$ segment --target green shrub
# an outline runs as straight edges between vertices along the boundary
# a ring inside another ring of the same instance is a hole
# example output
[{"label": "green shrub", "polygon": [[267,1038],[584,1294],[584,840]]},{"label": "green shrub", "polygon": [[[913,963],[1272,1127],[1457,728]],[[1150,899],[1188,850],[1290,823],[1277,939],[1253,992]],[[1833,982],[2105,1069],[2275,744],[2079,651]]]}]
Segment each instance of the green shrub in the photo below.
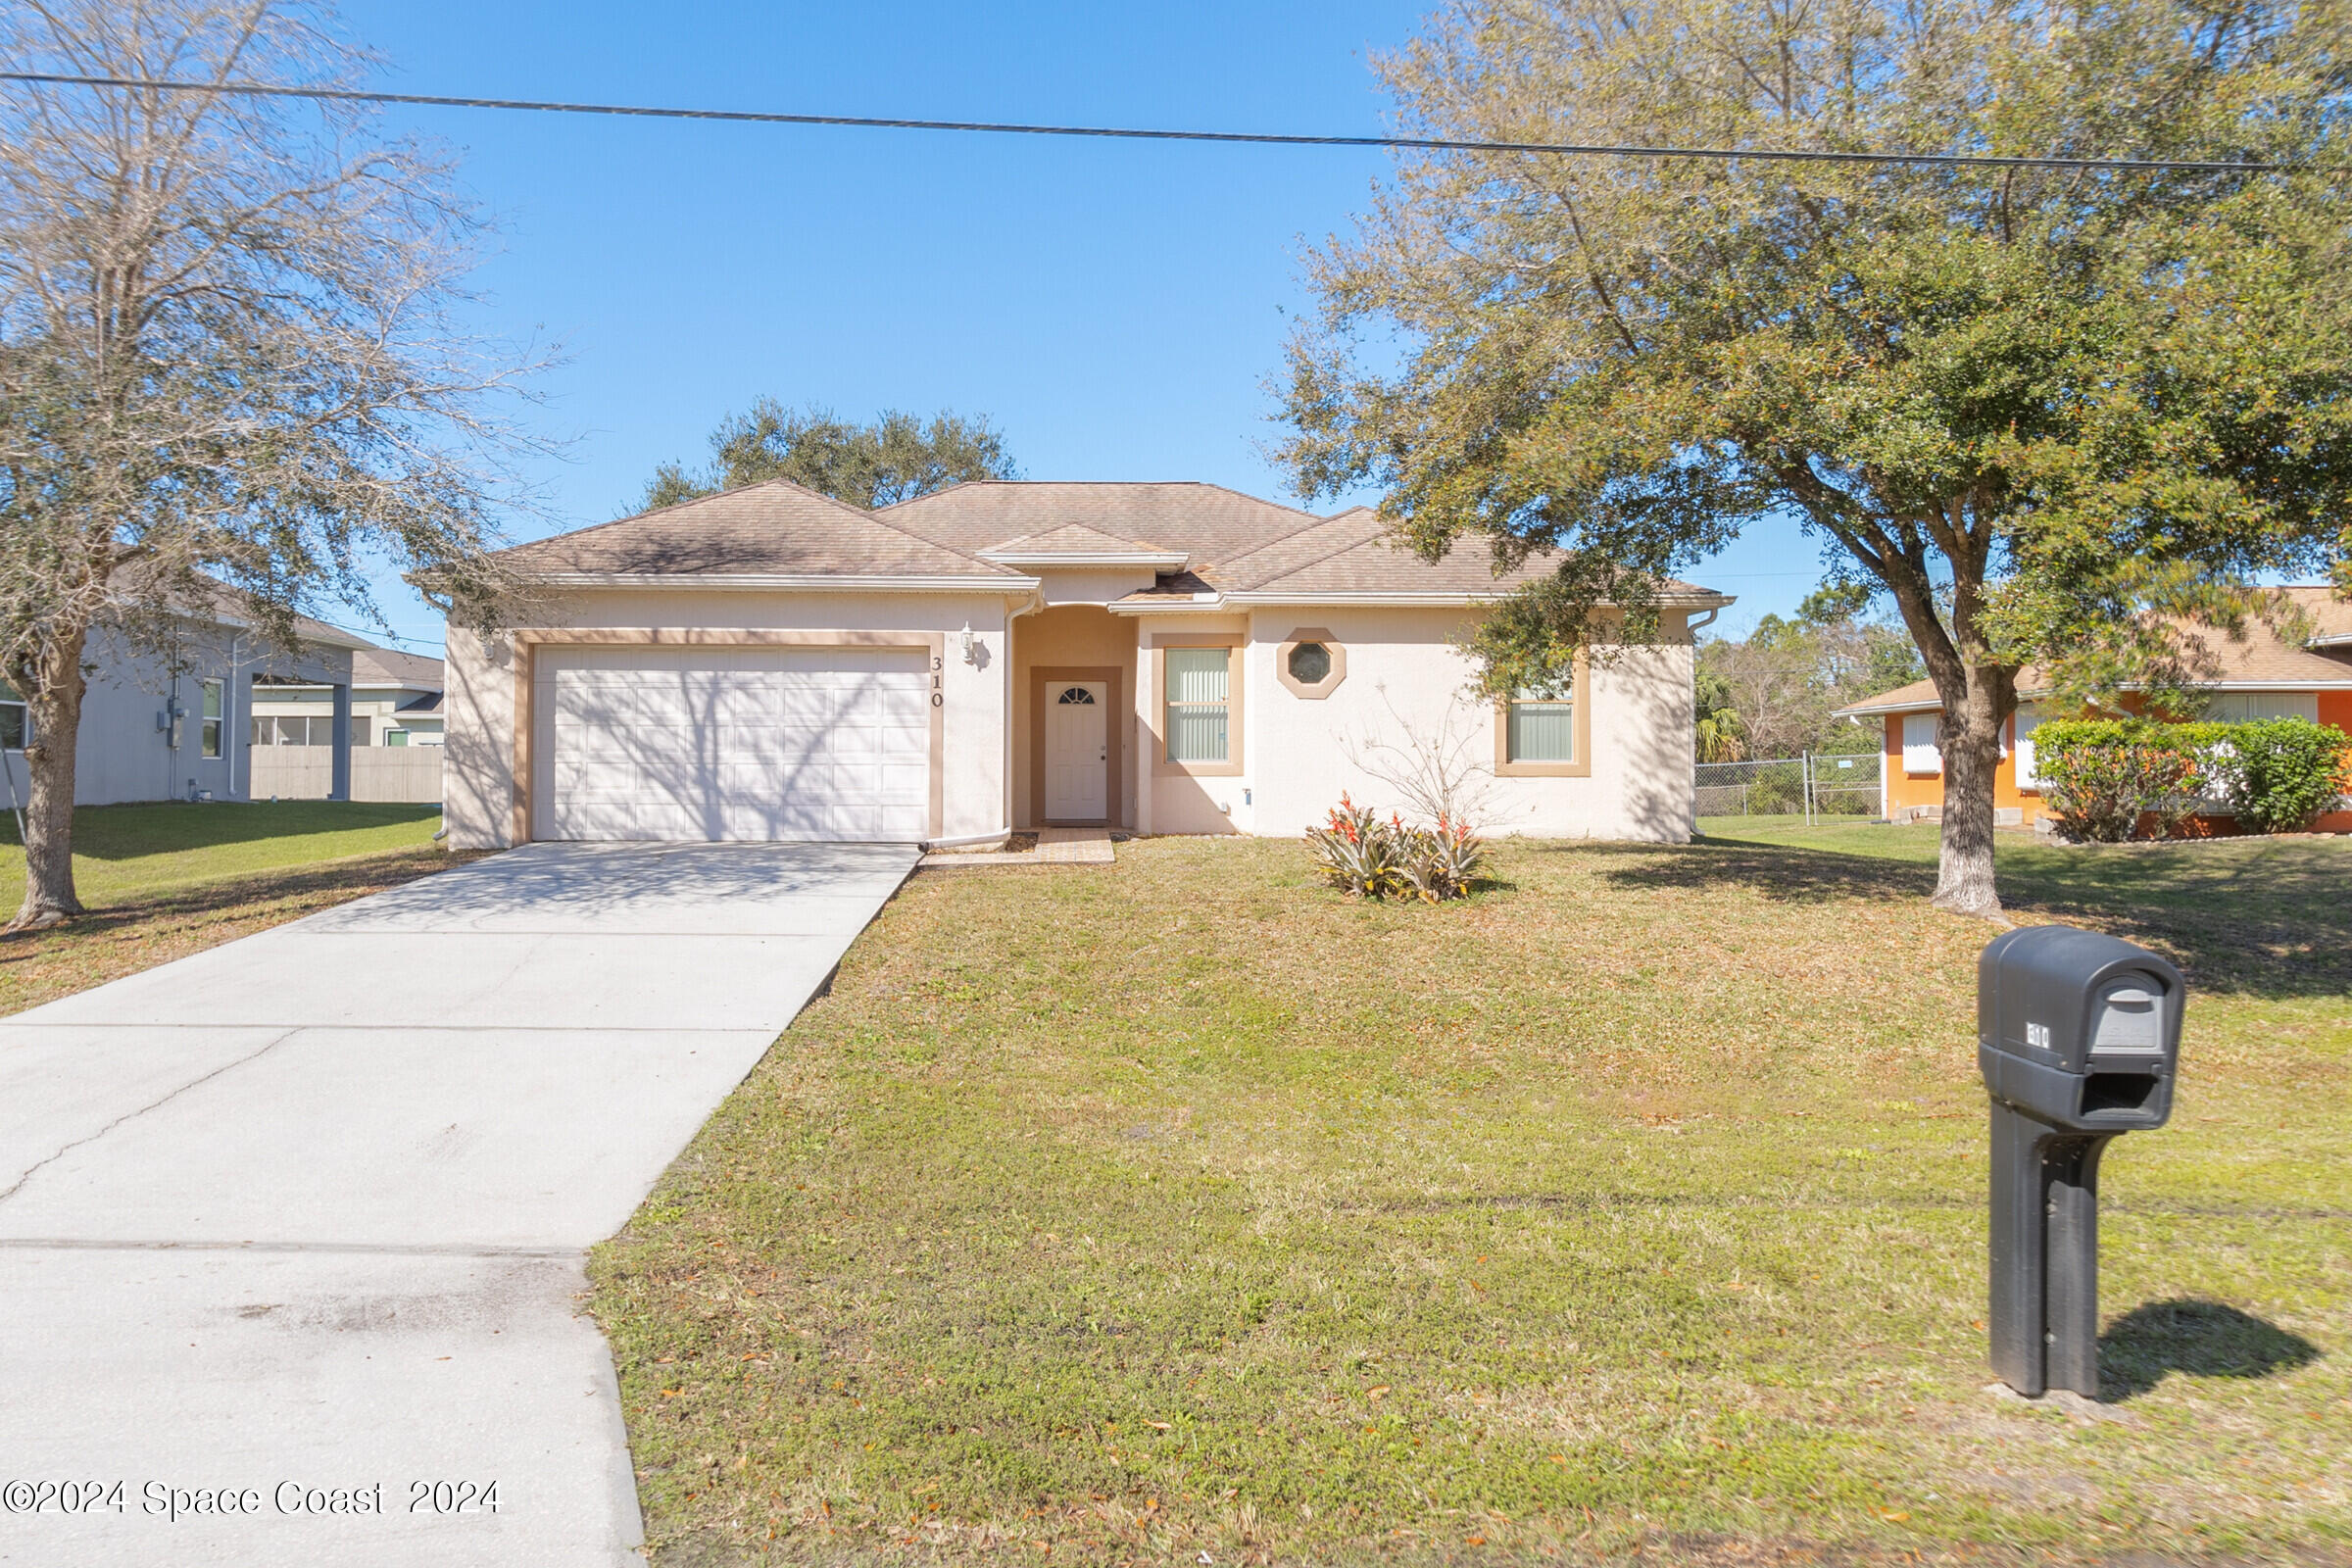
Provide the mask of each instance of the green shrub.
[{"label": "green shrub", "polygon": [[2211,783],[2208,752],[2230,726],[2212,724],[2170,724],[2147,720],[2046,721],[2034,730],[2034,773],[2043,800],[2057,817],[2061,834],[2076,841],[2122,842],[2138,836],[2145,822],[2157,837],[2176,836],[2195,813]]},{"label": "green shrub", "polygon": [[2347,753],[2352,751],[2352,737],[2337,729],[2300,718],[2280,718],[2232,724],[2209,763],[2209,770],[2218,776],[2222,797],[2243,830],[2270,833],[2300,831],[2342,799],[2347,787]]},{"label": "green shrub", "polygon": [[2036,773],[2042,795],[2067,837],[2080,841],[2120,842],[2139,835],[2144,825],[2156,837],[2174,837],[2200,808],[2232,814],[2246,832],[2297,832],[2335,805],[2351,785],[2352,736],[2299,717],[2233,723],[2165,723],[2140,719],[2045,722],[2035,730]]}]

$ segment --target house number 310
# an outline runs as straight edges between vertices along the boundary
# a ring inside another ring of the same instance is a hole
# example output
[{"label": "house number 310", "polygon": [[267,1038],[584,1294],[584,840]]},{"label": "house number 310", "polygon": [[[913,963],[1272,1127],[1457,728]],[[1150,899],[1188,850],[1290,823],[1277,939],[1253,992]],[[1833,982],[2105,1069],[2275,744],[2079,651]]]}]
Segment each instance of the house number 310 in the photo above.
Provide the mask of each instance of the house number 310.
[{"label": "house number 310", "polygon": [[942,658],[934,656],[931,662],[932,667],[930,705],[935,708],[944,707],[944,696],[941,690],[942,678],[940,672],[944,662]]}]

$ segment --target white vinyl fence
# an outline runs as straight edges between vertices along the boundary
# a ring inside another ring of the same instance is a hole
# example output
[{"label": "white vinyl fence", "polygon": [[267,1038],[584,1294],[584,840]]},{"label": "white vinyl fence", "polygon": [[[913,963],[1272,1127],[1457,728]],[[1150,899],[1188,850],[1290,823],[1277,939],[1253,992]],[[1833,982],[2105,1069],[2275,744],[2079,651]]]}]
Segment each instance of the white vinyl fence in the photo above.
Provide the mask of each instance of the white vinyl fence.
[{"label": "white vinyl fence", "polygon": [[[433,803],[442,801],[443,747],[354,747],[351,751],[351,800],[363,802]],[[248,799],[326,799],[332,786],[333,748],[321,746],[253,746],[250,751],[250,780],[245,791]]]}]

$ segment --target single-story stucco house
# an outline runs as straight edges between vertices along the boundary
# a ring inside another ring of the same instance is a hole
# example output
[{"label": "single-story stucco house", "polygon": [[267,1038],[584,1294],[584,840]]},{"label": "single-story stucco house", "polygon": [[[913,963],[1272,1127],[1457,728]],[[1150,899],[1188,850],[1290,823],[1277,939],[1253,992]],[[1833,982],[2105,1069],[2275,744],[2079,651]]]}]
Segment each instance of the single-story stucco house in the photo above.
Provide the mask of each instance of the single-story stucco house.
[{"label": "single-story stucco house", "polygon": [[[374,650],[364,638],[308,617],[295,617],[298,646],[289,652],[264,636],[241,594],[226,584],[202,576],[163,621],[141,617],[150,630],[135,638],[116,615],[103,617],[92,627],[83,656],[87,673],[75,750],[75,804],[88,806],[168,800],[241,800],[271,793],[254,789],[248,737],[253,715],[278,684],[290,682],[317,690],[324,714],[322,746],[332,738],[337,712],[348,718],[356,659]],[[31,734],[28,710],[19,694],[0,682],[0,805],[22,800],[30,783],[24,750]],[[321,769],[319,795],[350,795],[348,768]]]},{"label": "single-story stucco house", "polygon": [[1391,545],[1381,519],[1363,508],[1329,518],[1200,483],[969,482],[870,514],[778,480],[515,547],[505,559],[536,586],[532,609],[488,637],[452,623],[447,643],[447,822],[454,846],[498,847],[533,840],[863,840],[980,845],[1025,828],[1089,824],[1143,833],[1300,834],[1346,793],[1383,807],[1396,796],[1366,764],[1375,747],[1451,730],[1491,774],[1484,824],[1493,832],[1681,842],[1693,828],[1691,620],[1709,620],[1730,599],[1685,583],[1666,584],[1664,641],[1590,662],[1564,700],[1490,706],[1466,695],[1472,665],[1449,641],[1518,577],[1497,578],[1476,547],[1433,565]]}]

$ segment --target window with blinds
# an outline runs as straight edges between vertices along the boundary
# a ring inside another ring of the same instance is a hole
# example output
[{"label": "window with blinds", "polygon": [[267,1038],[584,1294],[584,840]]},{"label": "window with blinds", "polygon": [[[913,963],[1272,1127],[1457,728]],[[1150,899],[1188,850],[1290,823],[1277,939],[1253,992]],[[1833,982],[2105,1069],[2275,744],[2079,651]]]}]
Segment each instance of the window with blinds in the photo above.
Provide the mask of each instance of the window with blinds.
[{"label": "window with blinds", "polygon": [[1230,760],[1229,710],[1231,648],[1169,648],[1164,652],[1166,756],[1173,762],[1224,762]]},{"label": "window with blinds", "polygon": [[1507,721],[1507,760],[1511,762],[1576,762],[1574,709],[1572,701],[1522,694],[1511,701]]}]

